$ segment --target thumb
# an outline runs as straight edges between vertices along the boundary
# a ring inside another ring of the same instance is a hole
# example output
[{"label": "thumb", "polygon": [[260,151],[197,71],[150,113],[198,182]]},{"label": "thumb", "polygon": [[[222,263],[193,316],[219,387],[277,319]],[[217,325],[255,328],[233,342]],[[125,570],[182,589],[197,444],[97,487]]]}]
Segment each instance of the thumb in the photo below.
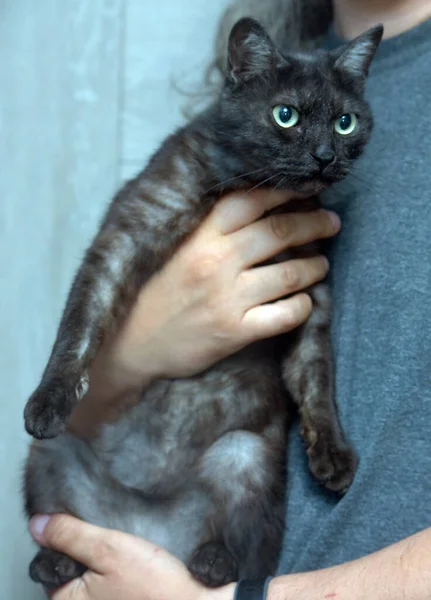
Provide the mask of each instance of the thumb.
[{"label": "thumb", "polygon": [[68,515],[57,514],[55,515],[37,515],[30,520],[29,527],[32,537],[41,545],[64,553],[83,564],[93,571],[100,573],[104,572],[103,566],[106,562],[106,558],[116,555],[115,532],[95,526]]}]

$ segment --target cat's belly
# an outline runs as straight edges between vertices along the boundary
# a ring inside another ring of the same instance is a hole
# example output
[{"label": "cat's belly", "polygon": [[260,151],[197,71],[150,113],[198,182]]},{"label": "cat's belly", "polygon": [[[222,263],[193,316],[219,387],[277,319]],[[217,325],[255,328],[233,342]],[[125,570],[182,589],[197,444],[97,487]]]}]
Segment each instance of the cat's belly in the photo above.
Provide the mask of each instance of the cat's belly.
[{"label": "cat's belly", "polygon": [[171,380],[159,380],[146,390],[140,403],[125,413],[117,422],[104,426],[99,437],[92,445],[113,479],[127,487],[137,489],[149,496],[160,496],[173,495],[181,488],[193,486],[202,457],[211,446],[228,432],[244,430],[260,433],[273,421],[286,413],[286,404],[275,361],[271,358],[272,346],[270,342],[257,344],[230,358],[207,371],[192,378]]},{"label": "cat's belly", "polygon": [[89,444],[69,434],[33,443],[28,460],[26,475],[27,512],[31,515],[40,512],[68,512],[94,524],[131,533],[157,543],[186,562],[202,541],[206,517],[217,508],[214,486],[223,494],[236,495],[236,486],[231,490],[231,482],[247,480],[247,475],[261,472],[254,466],[265,464],[264,473],[270,468],[265,461],[277,446],[284,455],[286,403],[280,387],[277,368],[270,353],[263,354],[264,345],[259,345],[233,357],[201,375],[183,380],[159,381],[146,390],[144,399],[115,423],[102,427],[101,436]]},{"label": "cat's belly", "polygon": [[104,467],[87,444],[70,435],[63,435],[55,439],[35,442],[32,446],[27,467],[26,488],[27,504],[30,514],[45,512],[65,512],[73,514],[86,521],[100,526],[124,531],[151,541],[163,547],[186,563],[199,544],[210,502],[206,493],[198,487],[180,490],[169,500],[152,499],[111,479],[106,473]]}]

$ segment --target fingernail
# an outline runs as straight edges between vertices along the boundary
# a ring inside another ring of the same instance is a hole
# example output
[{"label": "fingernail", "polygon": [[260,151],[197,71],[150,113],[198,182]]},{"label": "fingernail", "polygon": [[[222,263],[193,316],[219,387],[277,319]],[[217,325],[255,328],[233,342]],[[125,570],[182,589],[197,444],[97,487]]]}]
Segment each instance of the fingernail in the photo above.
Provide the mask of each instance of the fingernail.
[{"label": "fingernail", "polygon": [[50,515],[41,515],[33,517],[30,521],[29,526],[30,532],[33,538],[37,541],[41,541],[43,537],[43,534],[48,523],[50,519]]},{"label": "fingernail", "polygon": [[322,257],[325,265],[328,270],[329,270],[330,264],[328,259],[326,259],[328,258],[324,256]]},{"label": "fingernail", "polygon": [[341,226],[341,222],[339,217],[336,213],[332,211],[328,211],[328,213],[332,223],[333,223],[335,230],[337,231],[339,230]]}]

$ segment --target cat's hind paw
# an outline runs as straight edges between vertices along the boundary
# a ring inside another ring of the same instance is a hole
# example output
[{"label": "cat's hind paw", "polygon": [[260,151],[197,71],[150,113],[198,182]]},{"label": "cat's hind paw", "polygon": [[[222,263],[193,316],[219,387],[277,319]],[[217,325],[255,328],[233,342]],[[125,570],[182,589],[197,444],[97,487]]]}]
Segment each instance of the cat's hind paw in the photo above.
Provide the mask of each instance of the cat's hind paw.
[{"label": "cat's hind paw", "polygon": [[50,549],[42,548],[37,554],[30,564],[29,571],[31,579],[37,583],[41,583],[47,588],[55,588],[65,584],[74,579],[81,576],[86,570],[84,566],[68,556]]},{"label": "cat's hind paw", "polygon": [[190,562],[189,569],[194,577],[208,587],[218,587],[225,585],[237,579],[237,567],[235,561],[231,555],[222,544],[215,542],[208,542],[199,547],[195,552]]},{"label": "cat's hind paw", "polygon": [[316,443],[309,448],[307,452],[309,459],[309,468],[316,480],[329,490],[341,494],[345,494],[351,485],[355,475],[359,461],[353,449],[344,442],[334,440],[322,436]]}]

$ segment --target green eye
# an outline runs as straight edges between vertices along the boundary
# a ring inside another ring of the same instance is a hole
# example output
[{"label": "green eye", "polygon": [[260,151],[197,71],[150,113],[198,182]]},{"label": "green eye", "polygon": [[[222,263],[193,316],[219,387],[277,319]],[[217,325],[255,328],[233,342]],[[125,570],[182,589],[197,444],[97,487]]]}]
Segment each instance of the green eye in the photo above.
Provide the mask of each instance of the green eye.
[{"label": "green eye", "polygon": [[296,109],[291,106],[283,105],[278,105],[273,108],[273,116],[275,121],[280,127],[285,128],[289,128],[294,126],[298,123],[299,119],[299,114]]},{"label": "green eye", "polygon": [[350,113],[341,116],[341,117],[335,120],[334,124],[334,128],[336,132],[342,135],[347,135],[353,132],[356,127],[357,123],[357,119],[356,114]]}]

